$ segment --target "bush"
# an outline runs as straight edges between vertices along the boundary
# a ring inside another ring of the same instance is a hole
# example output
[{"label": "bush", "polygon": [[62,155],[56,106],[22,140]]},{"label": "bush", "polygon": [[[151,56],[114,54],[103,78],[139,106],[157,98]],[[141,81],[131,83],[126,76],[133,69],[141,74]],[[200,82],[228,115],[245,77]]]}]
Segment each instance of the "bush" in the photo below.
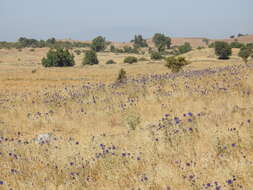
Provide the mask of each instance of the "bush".
[{"label": "bush", "polygon": [[159,60],[163,58],[164,57],[160,54],[162,53],[156,52],[151,52],[151,59],[154,60]]},{"label": "bush", "polygon": [[229,59],[229,55],[230,57],[232,53],[232,50],[229,44],[225,42],[221,42],[217,41],[219,42],[215,42],[215,53],[218,57],[220,59]]},{"label": "bush", "polygon": [[138,62],[138,59],[136,57],[132,56],[129,56],[124,59],[124,63],[129,63],[130,64]]},{"label": "bush", "polygon": [[100,36],[99,36],[94,39],[93,40],[91,46],[92,50],[96,51],[97,52],[104,51],[106,47],[106,41],[104,37]]},{"label": "bush", "polygon": [[172,72],[179,72],[182,68],[184,66],[189,64],[189,62],[183,57],[178,57],[172,56],[174,57],[168,57],[166,60],[166,64],[165,66],[169,68],[169,70],[170,68]]},{"label": "bush", "polygon": [[173,54],[174,55],[178,55],[186,53],[192,50],[192,48],[190,44],[191,43],[185,42],[184,45],[178,46],[173,47],[172,55]]},{"label": "bush", "polygon": [[242,58],[245,63],[249,62],[248,61],[248,59],[252,54],[253,56],[252,52],[253,53],[252,49],[246,47],[242,47],[244,48],[241,48],[239,53],[238,56]]},{"label": "bush", "polygon": [[47,54],[46,58],[43,58],[42,61],[42,65],[45,67],[62,67],[73,66],[75,65],[74,56],[74,55],[70,53],[67,49],[59,48],[57,49],[50,49]]},{"label": "bush", "polygon": [[171,44],[171,38],[166,36],[165,35],[160,33],[156,33],[153,37],[153,39],[152,39],[159,52],[165,51],[166,48],[170,48]]},{"label": "bush", "polygon": [[115,60],[110,59],[112,60],[109,60],[105,63],[108,64],[115,64],[117,63],[113,61]]},{"label": "bush", "polygon": [[231,48],[241,48],[245,46],[243,43],[237,42],[235,42],[237,41],[233,42],[230,44]]},{"label": "bush", "polygon": [[183,54],[188,52],[192,50],[191,44],[187,42],[185,42],[184,45],[179,46],[178,48],[179,54]]},{"label": "bush", "polygon": [[122,68],[119,72],[117,79],[117,82],[123,83],[124,82],[127,80],[126,71],[123,69]]},{"label": "bush", "polygon": [[88,51],[85,53],[85,56],[82,63],[84,65],[90,65],[99,64],[99,61],[98,61],[96,52],[92,50]]}]

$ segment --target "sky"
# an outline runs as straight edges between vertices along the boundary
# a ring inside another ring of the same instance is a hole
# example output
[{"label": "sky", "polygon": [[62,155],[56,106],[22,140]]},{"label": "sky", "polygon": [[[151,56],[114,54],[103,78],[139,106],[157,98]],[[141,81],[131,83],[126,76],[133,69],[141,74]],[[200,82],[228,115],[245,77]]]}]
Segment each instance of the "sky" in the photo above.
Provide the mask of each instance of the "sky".
[{"label": "sky", "polygon": [[19,37],[23,37],[41,39],[47,39],[53,37],[61,39],[90,40],[95,37],[101,35],[112,41],[129,41],[133,38],[135,34],[141,34],[146,38],[150,38],[155,32],[163,33],[172,37],[193,37],[226,38],[239,33],[248,34],[253,34],[253,14],[252,10],[253,4],[253,0],[153,0],[72,0],[0,0],[0,41],[16,41]]}]

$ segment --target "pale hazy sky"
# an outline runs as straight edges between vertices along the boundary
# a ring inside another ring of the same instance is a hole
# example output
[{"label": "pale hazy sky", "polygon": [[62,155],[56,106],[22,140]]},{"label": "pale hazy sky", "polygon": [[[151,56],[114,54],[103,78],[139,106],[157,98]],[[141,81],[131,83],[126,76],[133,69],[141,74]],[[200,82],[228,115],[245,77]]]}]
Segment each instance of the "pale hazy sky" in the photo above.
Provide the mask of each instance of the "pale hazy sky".
[{"label": "pale hazy sky", "polygon": [[88,40],[100,35],[105,36],[108,40],[127,41],[131,40],[135,34],[141,34],[145,37],[150,37],[157,32],[161,32],[173,37],[198,37],[221,38],[227,37],[233,34],[244,33],[253,34],[253,0],[156,0],[95,0],[91,1],[85,0],[0,0],[0,41],[16,41],[20,36],[41,39],[46,39],[52,37],[59,39],[68,38],[82,40]]}]

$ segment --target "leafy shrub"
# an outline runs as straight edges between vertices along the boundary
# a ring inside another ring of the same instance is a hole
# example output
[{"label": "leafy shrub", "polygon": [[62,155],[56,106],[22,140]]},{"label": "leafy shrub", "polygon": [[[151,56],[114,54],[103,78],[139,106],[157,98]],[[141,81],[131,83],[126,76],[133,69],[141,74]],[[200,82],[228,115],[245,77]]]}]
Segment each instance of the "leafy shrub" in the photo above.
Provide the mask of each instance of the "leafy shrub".
[{"label": "leafy shrub", "polygon": [[166,48],[170,48],[171,44],[171,38],[166,36],[165,35],[160,33],[156,33],[153,37],[153,39],[152,39],[159,52],[165,51]]},{"label": "leafy shrub", "polygon": [[116,62],[115,61],[111,59],[112,60],[109,60],[105,63],[108,64],[116,64]]},{"label": "leafy shrub", "polygon": [[144,47],[148,47],[148,45],[145,39],[143,39],[142,35],[135,35],[134,40],[131,41],[133,42],[135,47],[137,48]]},{"label": "leafy shrub", "polygon": [[153,51],[155,52],[151,52],[151,59],[154,60],[159,60],[163,58],[164,57],[160,54],[162,53],[157,52]]},{"label": "leafy shrub", "polygon": [[129,56],[124,59],[124,63],[129,63],[130,64],[138,62],[138,59],[136,57],[132,56]]},{"label": "leafy shrub", "polygon": [[47,54],[46,58],[43,58],[42,61],[42,65],[45,67],[62,67],[73,66],[75,65],[74,56],[74,55],[70,53],[67,49],[59,48],[57,49],[50,49]]},{"label": "leafy shrub", "polygon": [[124,82],[127,80],[126,71],[123,69],[122,68],[119,72],[117,79],[117,82],[123,83]]},{"label": "leafy shrub", "polygon": [[243,43],[237,42],[235,42],[237,41],[233,42],[230,44],[231,48],[241,48],[245,46]]},{"label": "leafy shrub", "polygon": [[185,42],[184,45],[179,46],[178,48],[179,54],[183,54],[188,52],[192,50],[191,44],[187,42]]},{"label": "leafy shrub", "polygon": [[179,46],[177,46],[173,47],[172,55],[173,54],[174,55],[178,55],[186,53],[192,50],[192,48],[190,44],[191,43],[185,42],[183,45]]},{"label": "leafy shrub", "polygon": [[229,55],[230,57],[232,53],[232,50],[229,44],[225,42],[217,41],[219,42],[215,42],[215,53],[218,57],[220,59],[229,59]]},{"label": "leafy shrub", "polygon": [[91,46],[92,50],[97,51],[95,52],[99,52],[105,50],[106,46],[106,41],[104,37],[100,36],[99,36],[94,39],[93,40]]},{"label": "leafy shrub", "polygon": [[85,56],[82,63],[84,65],[91,65],[98,64],[99,62],[97,58],[97,55],[95,51],[91,50],[89,52],[88,50],[85,54]]},{"label": "leafy shrub", "polygon": [[169,68],[169,70],[170,68],[172,72],[179,72],[182,68],[184,66],[189,64],[189,62],[183,57],[179,57],[171,56],[173,57],[168,57],[166,60],[166,64],[165,66]]},{"label": "leafy shrub", "polygon": [[248,59],[252,54],[253,56],[253,52],[252,49],[246,47],[242,47],[244,48],[241,48],[239,53],[238,56],[242,58],[245,63],[249,62],[248,61]]}]

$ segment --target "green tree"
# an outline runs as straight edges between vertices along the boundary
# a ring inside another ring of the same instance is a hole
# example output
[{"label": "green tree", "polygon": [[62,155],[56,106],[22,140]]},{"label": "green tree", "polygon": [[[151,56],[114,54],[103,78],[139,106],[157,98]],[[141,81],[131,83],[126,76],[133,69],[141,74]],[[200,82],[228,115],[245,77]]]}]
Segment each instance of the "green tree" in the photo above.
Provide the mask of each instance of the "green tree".
[{"label": "green tree", "polygon": [[209,43],[209,39],[205,38],[202,40],[208,47]]},{"label": "green tree", "polygon": [[179,72],[182,68],[184,66],[189,64],[189,62],[183,57],[179,57],[171,56],[173,57],[168,57],[166,60],[166,64],[165,66],[170,69],[171,69],[172,72]]},{"label": "green tree", "polygon": [[95,52],[99,52],[105,50],[106,46],[106,39],[104,37],[100,36],[99,36],[94,39],[93,40],[91,46],[92,50],[97,51]]},{"label": "green tree", "polygon": [[42,65],[45,67],[62,67],[73,66],[75,65],[74,56],[74,55],[70,53],[67,49],[59,48],[55,49],[50,49],[47,54],[46,58],[43,58],[42,61]]},{"label": "green tree", "polygon": [[116,52],[116,49],[114,45],[112,45],[110,46],[110,50],[112,53]]},{"label": "green tree", "polygon": [[229,59],[229,55],[230,57],[232,53],[232,49],[231,47],[228,43],[220,41],[216,41],[218,42],[215,42],[215,53],[218,57],[220,59]]},{"label": "green tree", "polygon": [[156,33],[153,37],[153,39],[152,39],[159,52],[165,51],[166,48],[170,48],[171,44],[171,38],[166,36],[165,35],[160,33]]},{"label": "green tree", "polygon": [[34,48],[39,46],[39,41],[38,41],[35,39],[31,39],[23,37],[22,37],[18,39],[19,46],[22,47],[34,47]]},{"label": "green tree", "polygon": [[248,61],[248,59],[252,54],[253,56],[252,52],[253,53],[252,49],[246,47],[242,47],[244,48],[241,48],[239,53],[238,56],[242,58],[245,63],[249,62]]},{"label": "green tree", "polygon": [[99,61],[98,61],[96,52],[92,50],[88,51],[85,53],[85,56],[82,63],[84,65],[90,65],[99,64]]},{"label": "green tree", "polygon": [[148,47],[148,45],[145,39],[143,39],[142,35],[135,35],[134,40],[131,41],[133,42],[135,47],[137,48]]}]

